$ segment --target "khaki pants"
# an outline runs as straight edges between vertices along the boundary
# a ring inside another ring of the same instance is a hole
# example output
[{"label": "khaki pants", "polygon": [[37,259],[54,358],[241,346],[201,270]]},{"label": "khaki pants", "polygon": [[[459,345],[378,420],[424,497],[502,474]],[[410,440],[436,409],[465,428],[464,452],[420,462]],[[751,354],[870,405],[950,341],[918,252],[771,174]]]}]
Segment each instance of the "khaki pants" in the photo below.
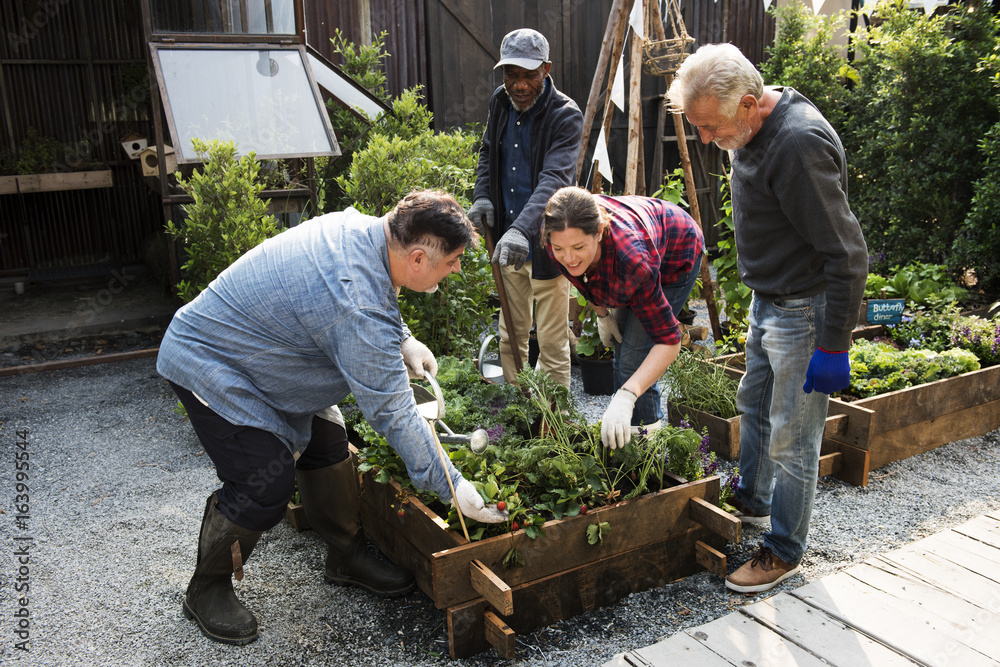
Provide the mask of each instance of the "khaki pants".
[{"label": "khaki pants", "polygon": [[[547,372],[554,381],[569,388],[570,384],[570,354],[568,317],[569,281],[562,275],[546,280],[532,279],[530,259],[519,271],[511,267],[500,267],[511,316],[518,339],[515,343],[520,352],[522,366],[528,364],[529,333],[532,322],[532,307],[534,304],[534,320],[539,349],[538,365],[541,370]],[[505,320],[502,313],[499,324],[500,338],[500,356],[505,382],[516,383],[516,372]]]}]

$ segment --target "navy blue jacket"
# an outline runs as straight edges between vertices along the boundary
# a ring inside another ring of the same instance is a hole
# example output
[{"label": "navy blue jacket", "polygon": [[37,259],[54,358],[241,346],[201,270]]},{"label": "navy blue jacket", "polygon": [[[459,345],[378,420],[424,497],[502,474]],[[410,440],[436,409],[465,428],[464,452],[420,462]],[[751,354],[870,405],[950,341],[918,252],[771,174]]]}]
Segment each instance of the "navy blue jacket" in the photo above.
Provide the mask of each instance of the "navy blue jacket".
[{"label": "navy blue jacket", "polygon": [[[546,90],[536,104],[540,107],[532,122],[531,157],[532,195],[513,224],[531,242],[533,278],[542,279],[554,278],[560,275],[555,262],[541,246],[539,240],[545,206],[556,189],[575,184],[576,164],[582,138],[583,116],[577,104],[570,98],[556,89],[550,80]],[[500,229],[493,229],[494,241],[498,241],[506,230],[499,184],[499,151],[501,134],[506,127],[512,104],[502,85],[494,91],[490,103],[488,120],[482,140],[473,201],[485,197],[493,204],[496,223]]]}]

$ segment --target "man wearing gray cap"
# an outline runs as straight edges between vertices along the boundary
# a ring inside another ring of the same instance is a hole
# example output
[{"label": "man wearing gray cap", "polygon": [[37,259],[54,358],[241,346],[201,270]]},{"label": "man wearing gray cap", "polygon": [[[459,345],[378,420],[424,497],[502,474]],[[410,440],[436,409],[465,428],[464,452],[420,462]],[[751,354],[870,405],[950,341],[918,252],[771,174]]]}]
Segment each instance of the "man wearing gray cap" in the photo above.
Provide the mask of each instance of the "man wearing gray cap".
[{"label": "man wearing gray cap", "polygon": [[499,264],[517,341],[510,340],[504,317],[500,321],[500,357],[506,382],[516,382],[512,345],[516,345],[522,359],[527,359],[533,307],[540,368],[568,389],[570,382],[570,353],[568,331],[569,282],[538,242],[545,205],[556,190],[575,183],[576,162],[582,135],[583,118],[577,103],[556,89],[550,77],[549,44],[543,35],[532,29],[519,29],[508,33],[502,41],[497,68],[502,68],[503,84],[493,92],[481,148],[472,208],[467,214],[482,235],[488,226],[497,242],[493,260]]}]

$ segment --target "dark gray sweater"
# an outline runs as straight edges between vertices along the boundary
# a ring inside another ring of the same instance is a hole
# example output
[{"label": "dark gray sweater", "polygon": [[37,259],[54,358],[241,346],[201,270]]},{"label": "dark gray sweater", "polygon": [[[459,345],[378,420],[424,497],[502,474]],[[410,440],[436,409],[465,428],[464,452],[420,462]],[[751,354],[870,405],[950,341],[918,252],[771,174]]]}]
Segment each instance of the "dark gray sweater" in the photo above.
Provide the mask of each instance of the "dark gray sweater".
[{"label": "dark gray sweater", "polygon": [[867,274],[868,254],[860,225],[848,205],[846,156],[838,135],[812,103],[792,88],[776,88],[782,95],[753,139],[744,148],[729,152],[732,162],[732,199],[739,268],[742,281],[755,292],[755,297],[769,300],[799,298],[826,292],[827,302],[823,333],[817,345],[831,351],[848,350],[852,331],[857,322]]}]

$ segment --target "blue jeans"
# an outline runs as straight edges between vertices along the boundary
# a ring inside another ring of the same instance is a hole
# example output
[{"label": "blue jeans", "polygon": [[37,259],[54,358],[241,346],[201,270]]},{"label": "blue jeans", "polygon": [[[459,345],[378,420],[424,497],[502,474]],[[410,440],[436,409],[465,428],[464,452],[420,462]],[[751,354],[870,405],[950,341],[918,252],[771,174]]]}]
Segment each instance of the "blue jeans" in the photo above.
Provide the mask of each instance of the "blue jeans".
[{"label": "blue jeans", "polygon": [[739,385],[736,405],[742,412],[741,420],[740,481],[735,497],[751,512],[771,515],[771,530],[763,536],[763,544],[784,561],[794,565],[800,561],[804,553],[817,481],[819,455],[830,396],[817,391],[807,394],[803,390],[807,369],[822,329],[826,302],[825,293],[811,297],[772,303],[754,297],[750,306],[749,327],[746,342],[746,372]]},{"label": "blue jeans", "polygon": [[[616,319],[623,341],[614,345],[613,377],[615,392],[630,378],[643,362],[653,347],[653,343],[631,308],[618,308],[616,312]],[[637,398],[633,411],[631,424],[635,426],[651,424],[662,419],[664,415],[661,406],[661,394],[658,381]],[[662,286],[664,293],[675,316],[679,314],[686,302],[699,275],[703,255],[696,260],[690,272],[671,284]]]}]

